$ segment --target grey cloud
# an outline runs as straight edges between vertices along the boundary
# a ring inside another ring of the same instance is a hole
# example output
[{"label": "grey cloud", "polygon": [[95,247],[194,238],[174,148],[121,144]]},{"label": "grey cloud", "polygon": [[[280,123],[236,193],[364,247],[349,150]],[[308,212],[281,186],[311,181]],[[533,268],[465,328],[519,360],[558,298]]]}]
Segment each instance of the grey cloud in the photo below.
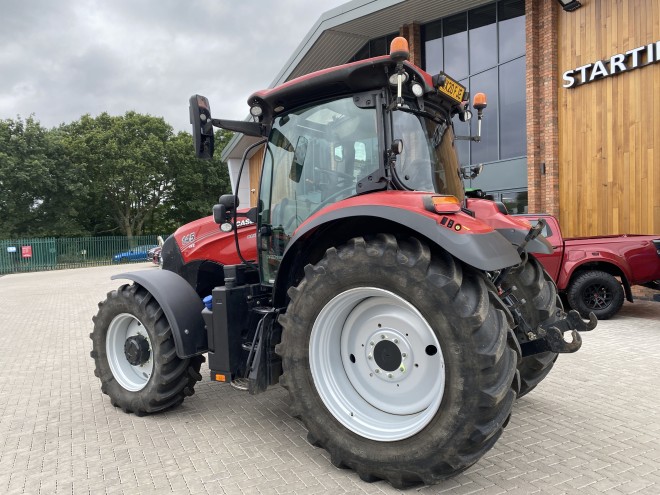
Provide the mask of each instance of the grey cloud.
[{"label": "grey cloud", "polygon": [[119,115],[129,110],[163,116],[177,131],[189,129],[187,103],[190,94],[201,93],[209,97],[214,115],[242,120],[247,114],[246,97],[270,83],[305,35],[324,11],[341,4],[343,0],[312,3],[305,0],[246,0],[240,1],[214,0],[147,0],[139,1],[63,0],[56,2],[45,0],[24,0],[20,2],[3,2],[0,18],[0,119],[33,114],[47,127],[74,120],[86,113],[94,115],[104,111]]}]

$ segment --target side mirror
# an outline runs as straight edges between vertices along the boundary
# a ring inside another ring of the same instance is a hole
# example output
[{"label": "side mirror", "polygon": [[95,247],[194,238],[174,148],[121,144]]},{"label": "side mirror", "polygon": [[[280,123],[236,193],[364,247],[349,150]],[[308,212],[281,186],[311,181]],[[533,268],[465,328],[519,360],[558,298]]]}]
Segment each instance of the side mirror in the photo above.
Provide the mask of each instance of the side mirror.
[{"label": "side mirror", "polygon": [[196,157],[204,159],[208,159],[212,158],[214,151],[214,136],[209,103],[206,97],[199,95],[194,95],[189,99],[190,111],[190,120],[193,130],[193,140]]},{"label": "side mirror", "polygon": [[219,197],[219,204],[225,207],[227,211],[231,211],[239,206],[239,201],[238,196],[231,194],[224,194]]}]

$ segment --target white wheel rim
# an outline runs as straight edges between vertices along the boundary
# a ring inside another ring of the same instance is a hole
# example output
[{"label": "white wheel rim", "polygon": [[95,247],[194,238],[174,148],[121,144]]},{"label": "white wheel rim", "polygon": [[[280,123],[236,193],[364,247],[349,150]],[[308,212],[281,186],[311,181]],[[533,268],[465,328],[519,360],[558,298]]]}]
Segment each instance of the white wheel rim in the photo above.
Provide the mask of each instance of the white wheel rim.
[{"label": "white wheel rim", "polygon": [[443,397],[445,382],[445,366],[443,354],[436,336],[429,324],[413,305],[391,292],[379,288],[366,287],[348,290],[338,295],[325,305],[314,322],[310,337],[309,350],[310,367],[316,389],[328,410],[345,427],[363,437],[379,441],[398,441],[412,436],[420,431],[435,417]]},{"label": "white wheel rim", "polygon": [[[153,348],[147,331],[142,323],[134,315],[123,313],[116,316],[109,325],[106,340],[106,353],[109,365],[115,379],[124,389],[134,392],[142,390],[148,383],[153,371]],[[146,362],[140,365],[134,366],[127,360],[124,350],[125,343],[128,337],[140,335],[146,339],[149,345],[150,356]]]}]

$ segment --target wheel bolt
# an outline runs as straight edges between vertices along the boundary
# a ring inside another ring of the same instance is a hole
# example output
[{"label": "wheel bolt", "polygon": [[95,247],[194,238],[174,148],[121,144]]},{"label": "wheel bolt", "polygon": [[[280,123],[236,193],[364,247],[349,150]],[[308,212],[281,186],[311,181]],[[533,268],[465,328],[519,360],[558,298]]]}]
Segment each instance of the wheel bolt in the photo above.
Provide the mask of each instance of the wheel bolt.
[{"label": "wheel bolt", "polygon": [[402,372],[405,372],[405,368],[404,366],[400,366],[399,370]]},{"label": "wheel bolt", "polygon": [[388,377],[391,378],[393,377],[393,374],[392,373],[388,373]]},{"label": "wheel bolt", "polygon": [[381,339],[385,339],[386,338],[385,335],[381,335]]},{"label": "wheel bolt", "polygon": [[393,341],[396,345],[397,344],[399,343],[398,339],[395,338]]},{"label": "wheel bolt", "polygon": [[407,353],[403,352],[402,355],[403,358],[406,358],[407,357]]},{"label": "wheel bolt", "polygon": [[370,355],[369,353],[368,358],[370,360],[373,358],[371,353]]},{"label": "wheel bolt", "polygon": [[375,344],[372,340],[370,343],[370,346],[374,346]]},{"label": "wheel bolt", "polygon": [[375,369],[375,373],[378,373],[376,374],[380,373],[380,369]]}]

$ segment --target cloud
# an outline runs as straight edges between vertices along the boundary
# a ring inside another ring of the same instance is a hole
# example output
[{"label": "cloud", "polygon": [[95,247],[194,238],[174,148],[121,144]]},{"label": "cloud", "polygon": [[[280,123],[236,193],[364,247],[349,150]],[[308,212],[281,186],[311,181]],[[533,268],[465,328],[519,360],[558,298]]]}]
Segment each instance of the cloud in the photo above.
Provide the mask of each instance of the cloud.
[{"label": "cloud", "polygon": [[195,92],[209,97],[215,116],[239,120],[247,115],[246,98],[253,92],[268,86],[322,13],[345,2],[341,0],[312,3],[305,0],[231,0],[140,0],[118,0],[110,2],[99,0],[24,0],[20,2],[3,2],[0,26],[0,119],[32,115],[49,127],[72,121],[87,113],[96,115],[104,111],[117,115],[130,110],[162,116],[177,130],[189,130],[187,100]]}]

